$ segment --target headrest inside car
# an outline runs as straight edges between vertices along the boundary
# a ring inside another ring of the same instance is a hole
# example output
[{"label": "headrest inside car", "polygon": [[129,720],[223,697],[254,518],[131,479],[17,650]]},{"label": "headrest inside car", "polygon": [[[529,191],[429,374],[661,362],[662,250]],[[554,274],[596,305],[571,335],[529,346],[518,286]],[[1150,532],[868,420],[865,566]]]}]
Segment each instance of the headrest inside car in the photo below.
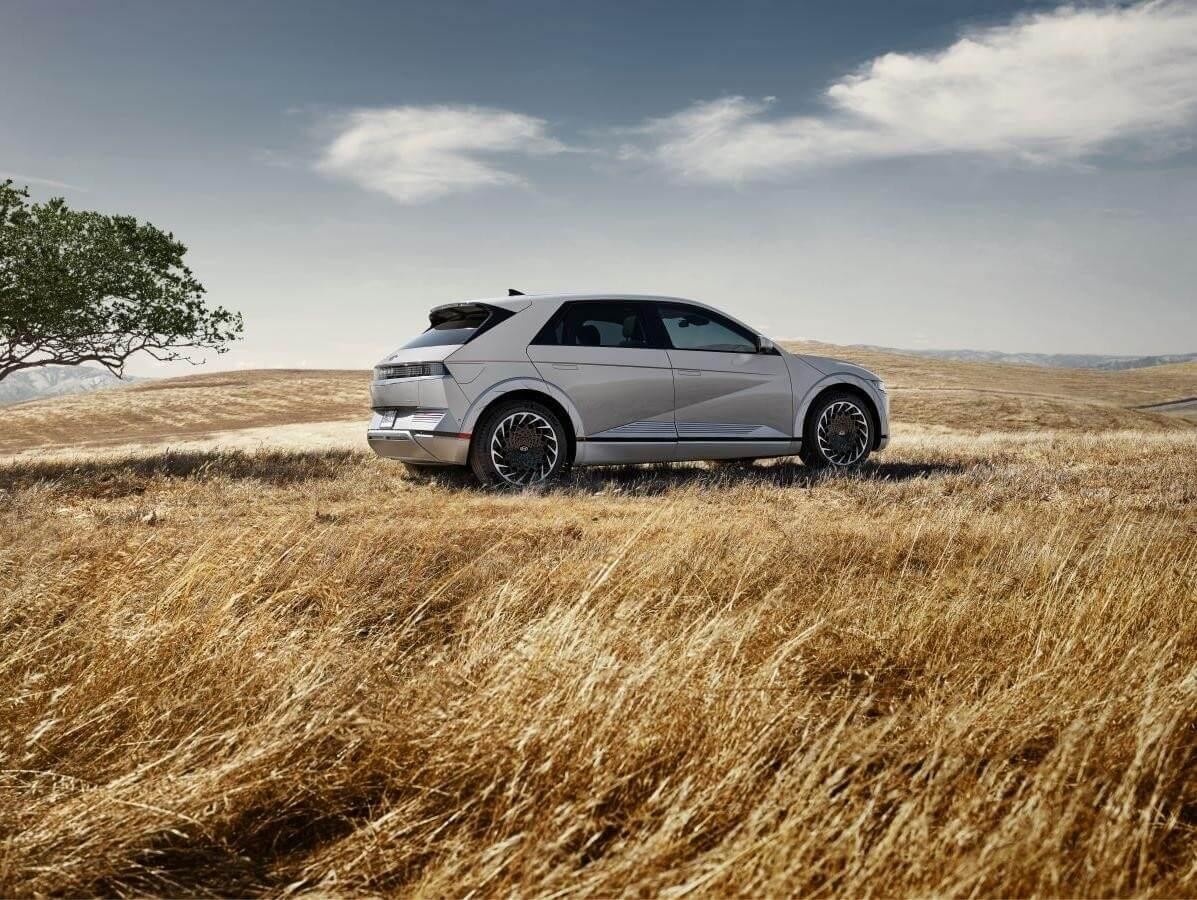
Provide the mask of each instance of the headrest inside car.
[{"label": "headrest inside car", "polygon": [[598,329],[595,325],[587,323],[579,327],[577,335],[578,344],[584,346],[599,346],[601,342],[601,335]]}]

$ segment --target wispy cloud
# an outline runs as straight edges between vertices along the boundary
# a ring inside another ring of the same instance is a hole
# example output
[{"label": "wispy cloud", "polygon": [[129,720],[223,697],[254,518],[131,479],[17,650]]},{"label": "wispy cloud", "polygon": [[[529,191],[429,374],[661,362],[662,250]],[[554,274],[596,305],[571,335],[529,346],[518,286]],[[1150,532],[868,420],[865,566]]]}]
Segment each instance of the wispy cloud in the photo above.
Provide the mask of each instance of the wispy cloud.
[{"label": "wispy cloud", "polygon": [[1062,8],[965,35],[941,51],[919,54],[890,53],[876,58],[858,72],[836,81],[826,91],[824,113],[804,116],[772,116],[773,98],[757,100],[737,96],[697,103],[681,111],[634,128],[622,156],[654,160],[687,181],[737,181],[779,175],[809,167],[862,160],[953,153],[979,154],[1034,163],[1076,162],[1132,143],[1149,153],[1186,147],[1197,116],[1197,3],[1161,0],[1128,7]]},{"label": "wispy cloud", "polygon": [[66,182],[5,171],[0,171],[0,181],[11,179],[18,185],[39,185],[53,188],[86,192],[86,189]]},{"label": "wispy cloud", "polygon": [[386,194],[401,203],[411,204],[485,187],[522,184],[524,179],[500,165],[502,155],[542,156],[566,151],[566,146],[547,135],[546,121],[513,111],[472,106],[403,106],[387,108],[359,109],[339,117],[334,123],[336,133],[317,163],[317,169],[325,174],[345,178],[364,188]]}]

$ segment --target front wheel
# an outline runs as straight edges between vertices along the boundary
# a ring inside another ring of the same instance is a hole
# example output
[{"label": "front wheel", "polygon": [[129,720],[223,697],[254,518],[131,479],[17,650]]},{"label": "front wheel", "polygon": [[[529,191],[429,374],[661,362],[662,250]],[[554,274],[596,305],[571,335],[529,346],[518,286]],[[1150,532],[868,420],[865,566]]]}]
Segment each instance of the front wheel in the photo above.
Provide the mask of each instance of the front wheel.
[{"label": "front wheel", "polygon": [[855,467],[865,461],[873,448],[874,440],[874,419],[865,402],[854,394],[847,392],[835,392],[819,400],[806,421],[800,455],[805,465],[816,468],[829,467],[844,469]]},{"label": "front wheel", "polygon": [[557,479],[567,470],[569,449],[565,429],[558,416],[546,406],[535,402],[518,400],[498,406],[487,414],[476,430],[470,453],[470,466],[477,477],[485,484],[509,487],[527,487],[545,484]]}]

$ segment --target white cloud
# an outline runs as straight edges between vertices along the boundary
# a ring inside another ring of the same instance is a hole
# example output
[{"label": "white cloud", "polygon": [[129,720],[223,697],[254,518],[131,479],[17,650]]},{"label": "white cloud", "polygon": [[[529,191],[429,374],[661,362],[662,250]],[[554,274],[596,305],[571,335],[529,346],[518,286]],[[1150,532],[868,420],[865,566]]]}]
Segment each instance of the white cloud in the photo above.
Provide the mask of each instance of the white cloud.
[{"label": "white cloud", "polygon": [[6,171],[0,171],[0,182],[9,179],[14,181],[16,188],[25,187],[29,185],[37,185],[60,189],[80,191],[86,192],[86,189],[69,183],[57,180],[32,176]]},{"label": "white cloud", "polygon": [[366,189],[382,192],[403,204],[419,203],[450,194],[491,186],[523,184],[521,177],[495,164],[495,154],[542,155],[564,152],[567,148],[547,135],[545,120],[510,111],[472,106],[405,106],[388,108],[358,109],[336,120],[336,134],[316,165],[320,172],[348,179]]},{"label": "white cloud", "polygon": [[1197,2],[1164,0],[1127,7],[1063,8],[968,34],[941,51],[922,54],[891,53],[875,58],[859,72],[834,82],[825,93],[825,113],[792,117],[768,116],[773,98],[760,100],[732,97],[700,103],[632,130],[641,140],[623,149],[624,157],[648,157],[691,181],[735,181],[785,173],[806,167],[859,160],[955,153],[979,154],[1036,163],[1076,162],[1133,142],[1146,152],[1183,148],[1197,118]]}]

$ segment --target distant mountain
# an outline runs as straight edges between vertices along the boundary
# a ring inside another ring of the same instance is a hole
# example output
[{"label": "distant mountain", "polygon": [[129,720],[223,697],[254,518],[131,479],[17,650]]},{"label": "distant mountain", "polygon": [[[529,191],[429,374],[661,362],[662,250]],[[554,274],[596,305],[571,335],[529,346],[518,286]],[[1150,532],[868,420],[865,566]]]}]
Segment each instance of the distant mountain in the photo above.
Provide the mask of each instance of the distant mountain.
[{"label": "distant mountain", "polygon": [[45,366],[17,372],[0,381],[0,406],[40,398],[91,392],[121,386],[144,379],[127,376],[122,381],[104,369],[91,366]]},{"label": "distant mountain", "polygon": [[905,353],[947,360],[978,362],[991,362],[1032,365],[1056,368],[1086,368],[1106,370],[1123,370],[1197,361],[1197,353],[1145,356],[1123,356],[1067,354],[1006,353],[997,351],[959,350],[918,350],[893,348],[870,345],[855,345],[864,349]]}]

